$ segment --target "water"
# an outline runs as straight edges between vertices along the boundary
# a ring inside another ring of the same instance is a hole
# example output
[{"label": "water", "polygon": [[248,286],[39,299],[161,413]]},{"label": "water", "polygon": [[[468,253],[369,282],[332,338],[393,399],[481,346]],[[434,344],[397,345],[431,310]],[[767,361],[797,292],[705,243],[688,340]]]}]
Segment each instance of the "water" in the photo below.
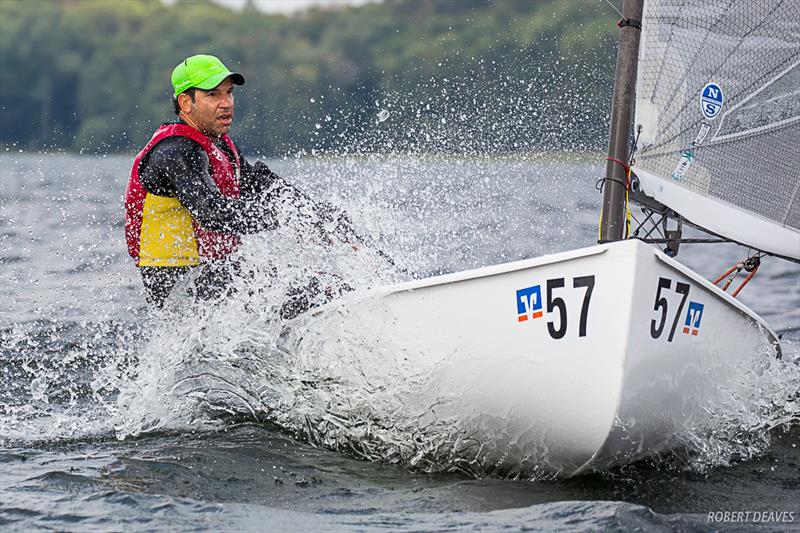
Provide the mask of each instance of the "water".
[{"label": "water", "polygon": [[[758,369],[752,398],[736,398],[737,408],[711,432],[687,435],[687,448],[669,456],[567,480],[554,479],[536,469],[512,468],[513,478],[490,469],[465,470],[445,426],[414,427],[402,398],[424,384],[425,369],[406,364],[395,354],[376,353],[334,328],[324,339],[342,343],[341,355],[322,361],[303,335],[313,316],[286,328],[275,320],[286,287],[315,269],[341,275],[356,289],[345,298],[369,298],[376,287],[394,281],[520,259],[592,244],[595,238],[599,196],[592,187],[602,168],[592,162],[541,157],[486,159],[328,158],[272,161],[270,166],[315,195],[347,208],[357,227],[397,261],[398,270],[368,251],[300,243],[289,229],[247,238],[242,260],[250,271],[237,297],[218,306],[156,317],[147,311],[137,273],[124,249],[120,203],[131,158],[6,153],[0,157],[0,523],[8,530],[117,530],[132,526],[140,529],[295,530],[326,527],[338,530],[489,530],[526,528],[545,531],[654,529],[675,530],[751,530],[755,511],[764,529],[785,530],[800,522],[800,348],[800,267],[768,259],[740,298],[784,336],[784,358]],[[739,248],[696,245],[683,247],[680,260],[710,278],[743,256]],[[708,522],[708,512],[752,512],[748,522]],[[379,374],[369,361],[388,356]]]}]

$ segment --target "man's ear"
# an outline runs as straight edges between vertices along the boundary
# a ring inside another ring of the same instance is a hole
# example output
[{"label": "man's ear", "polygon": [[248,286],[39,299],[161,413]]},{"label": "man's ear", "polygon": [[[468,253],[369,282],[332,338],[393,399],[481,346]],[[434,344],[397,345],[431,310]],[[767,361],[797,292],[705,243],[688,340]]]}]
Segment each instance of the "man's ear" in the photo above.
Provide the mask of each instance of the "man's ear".
[{"label": "man's ear", "polygon": [[177,99],[179,108],[182,112],[187,113],[191,112],[194,103],[190,95],[184,92],[178,95]]}]

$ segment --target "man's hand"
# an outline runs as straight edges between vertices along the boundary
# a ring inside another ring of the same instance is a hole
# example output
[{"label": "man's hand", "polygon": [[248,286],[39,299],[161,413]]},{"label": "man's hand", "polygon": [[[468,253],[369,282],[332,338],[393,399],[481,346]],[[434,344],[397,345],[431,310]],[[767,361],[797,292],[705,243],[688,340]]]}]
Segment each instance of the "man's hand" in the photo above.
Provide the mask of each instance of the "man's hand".
[{"label": "man's hand", "polygon": [[322,202],[316,202],[314,208],[314,212],[318,218],[314,223],[321,235],[328,241],[333,241],[344,242],[352,244],[359,244],[361,240],[355,230],[351,219],[345,212],[338,209],[330,203]]},{"label": "man's hand", "polygon": [[333,231],[333,235],[343,241],[354,245],[360,243],[361,239],[356,232],[353,226],[352,220],[350,218],[343,210],[337,218]]}]

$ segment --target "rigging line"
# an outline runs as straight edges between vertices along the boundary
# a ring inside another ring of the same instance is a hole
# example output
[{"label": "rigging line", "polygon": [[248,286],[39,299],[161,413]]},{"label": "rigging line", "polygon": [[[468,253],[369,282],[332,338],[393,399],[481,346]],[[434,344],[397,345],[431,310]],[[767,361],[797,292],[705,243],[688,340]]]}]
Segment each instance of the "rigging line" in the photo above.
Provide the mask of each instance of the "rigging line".
[{"label": "rigging line", "polygon": [[624,15],[623,14],[615,5],[610,2],[610,0],[605,0],[608,5],[612,7],[619,15],[620,17],[624,19]]},{"label": "rigging line", "polygon": [[659,235],[663,238],[667,237],[662,233],[660,229],[660,225],[664,220],[666,216],[667,215],[662,215],[660,219],[656,222],[654,222],[654,224],[652,228],[647,233],[644,238],[645,239],[649,238],[651,234],[652,236],[653,231],[657,230]]},{"label": "rigging line", "polygon": [[[743,269],[750,273],[740,284],[736,290],[732,293],[732,297],[735,298],[755,275],[759,269],[761,264],[761,256],[757,255],[748,258],[740,263]],[[740,272],[737,269],[737,274]]]},{"label": "rigging line", "polygon": [[626,182],[618,178],[614,177],[605,177],[603,178],[599,178],[596,182],[595,186],[598,191],[602,193],[604,185],[606,180],[616,182],[626,188]]},{"label": "rigging line", "polygon": [[636,134],[633,140],[633,143],[630,149],[630,152],[628,166],[628,171],[635,163],[635,156],[638,148],[638,144],[643,128],[640,123],[636,128]]},{"label": "rigging line", "polygon": [[[632,168],[635,162],[635,155],[637,150],[639,139],[642,131],[642,127],[640,124],[636,130],[636,136],[634,137],[633,144],[629,152],[629,158],[626,170],[625,199],[625,238],[630,238],[631,222],[632,217],[638,224],[638,222],[632,214],[630,206],[630,192],[632,184]],[[633,120],[631,126],[633,126]]]},{"label": "rigging line", "polygon": [[630,196],[631,180],[632,166],[631,168],[632,161],[631,157],[631,163],[629,163],[626,174],[625,202],[625,239],[629,238],[630,234],[631,221],[632,215],[630,207]]},{"label": "rigging line", "polygon": [[[651,226],[650,230],[646,232],[645,238],[649,237],[652,233],[653,231],[659,227],[659,222],[655,220],[656,213],[655,211],[651,211],[652,217],[648,216],[650,220]],[[663,219],[664,215],[660,214],[661,218]],[[643,224],[643,228],[644,230],[644,226]]]},{"label": "rigging line", "polygon": [[[636,222],[637,226],[637,231],[641,226],[641,224],[637,217],[632,213],[631,214],[632,219]],[[635,232],[633,236],[635,237]]]},{"label": "rigging line", "polygon": [[712,282],[715,286],[717,285],[724,280],[726,276],[733,274],[734,271],[739,267],[739,263],[736,263],[725,272],[717,278]]},{"label": "rigging line", "polygon": [[755,275],[761,264],[761,258],[766,254],[760,251],[755,255],[750,255],[753,249],[748,246],[748,257],[745,259],[736,263],[725,272],[713,281],[713,285],[718,286],[726,277],[730,276],[725,284],[720,288],[726,292],[738,275],[744,270],[749,273],[746,277],[740,284],[736,290],[734,290],[731,296],[735,299],[739,293]]},{"label": "rigging line", "polygon": [[742,290],[755,275],[760,267],[756,266],[741,283],[737,289],[732,292],[731,296],[735,299]]},{"label": "rigging line", "polygon": [[634,233],[634,237],[636,237],[641,229],[642,229],[647,222],[651,220],[651,219],[655,213],[652,211],[646,211],[647,216],[643,222],[639,223],[638,219],[637,222],[639,224]]}]

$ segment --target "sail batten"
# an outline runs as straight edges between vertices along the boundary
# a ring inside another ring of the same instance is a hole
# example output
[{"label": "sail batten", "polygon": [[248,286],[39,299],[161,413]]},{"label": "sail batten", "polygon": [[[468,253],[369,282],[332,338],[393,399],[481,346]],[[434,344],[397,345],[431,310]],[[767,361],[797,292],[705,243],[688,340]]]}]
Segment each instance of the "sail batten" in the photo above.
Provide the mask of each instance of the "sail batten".
[{"label": "sail batten", "polygon": [[[772,0],[708,0],[701,2],[681,0],[646,0],[644,8],[642,38],[639,56],[635,123],[643,128],[635,171],[648,175],[644,191],[683,216],[681,188],[692,194],[692,222],[727,238],[776,254],[774,238],[762,239],[749,230],[742,239],[742,220],[764,220],[764,228],[778,227],[787,242],[777,244],[781,255],[800,260],[800,202],[797,197],[800,186],[800,157],[796,151],[800,143],[800,2]],[[703,197],[731,208],[726,210],[696,208]],[[724,212],[730,220],[713,220],[708,217]],[[671,191],[667,199],[662,192],[665,188]]]}]

